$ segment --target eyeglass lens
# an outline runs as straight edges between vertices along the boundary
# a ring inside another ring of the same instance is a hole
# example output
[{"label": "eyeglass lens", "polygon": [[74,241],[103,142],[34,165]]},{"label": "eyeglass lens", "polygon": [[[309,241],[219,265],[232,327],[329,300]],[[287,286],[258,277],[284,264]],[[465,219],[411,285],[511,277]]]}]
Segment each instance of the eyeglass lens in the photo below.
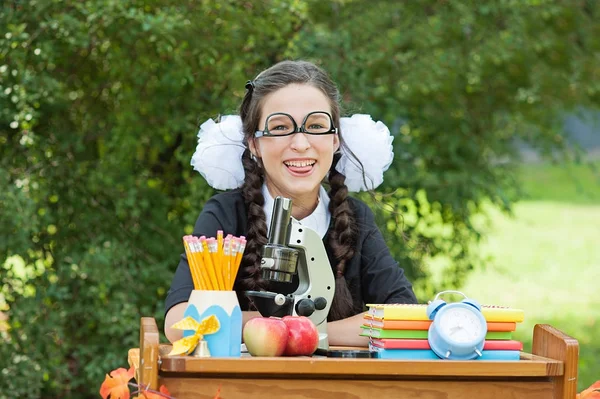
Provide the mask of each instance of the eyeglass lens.
[{"label": "eyeglass lens", "polygon": [[[307,133],[316,134],[324,134],[330,132],[332,123],[328,113],[315,112],[308,116],[304,124],[304,129]],[[275,114],[268,117],[267,122],[267,128],[270,134],[275,135],[285,135],[294,132],[295,124],[290,116],[282,114]]]}]

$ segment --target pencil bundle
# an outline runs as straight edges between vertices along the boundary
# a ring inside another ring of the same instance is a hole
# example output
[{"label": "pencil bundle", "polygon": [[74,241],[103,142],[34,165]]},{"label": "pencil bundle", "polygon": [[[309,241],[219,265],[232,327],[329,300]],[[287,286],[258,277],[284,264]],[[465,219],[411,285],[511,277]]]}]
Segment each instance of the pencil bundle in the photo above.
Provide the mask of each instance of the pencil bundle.
[{"label": "pencil bundle", "polygon": [[194,285],[195,290],[232,290],[246,244],[246,240],[244,236],[238,237],[228,234],[224,239],[222,230],[217,231],[217,238],[212,237],[208,238],[204,236],[198,237],[187,235],[183,237],[184,246]]}]

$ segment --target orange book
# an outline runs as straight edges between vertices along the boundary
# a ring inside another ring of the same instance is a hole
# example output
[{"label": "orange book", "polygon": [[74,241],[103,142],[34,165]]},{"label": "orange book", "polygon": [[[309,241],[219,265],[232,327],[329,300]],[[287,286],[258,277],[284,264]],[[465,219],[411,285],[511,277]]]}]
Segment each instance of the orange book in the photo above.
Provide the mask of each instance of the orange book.
[{"label": "orange book", "polygon": [[[372,327],[390,330],[428,330],[431,323],[431,321],[423,320],[390,320],[378,318],[375,318],[368,314],[365,314],[363,325],[368,327]],[[511,332],[516,330],[516,322],[487,322],[487,330],[495,332]]]},{"label": "orange book", "polygon": [[370,327],[374,327],[383,329],[396,330],[428,330],[430,325],[431,325],[432,321],[408,320],[388,320],[380,319],[369,317],[365,317],[363,325]]}]

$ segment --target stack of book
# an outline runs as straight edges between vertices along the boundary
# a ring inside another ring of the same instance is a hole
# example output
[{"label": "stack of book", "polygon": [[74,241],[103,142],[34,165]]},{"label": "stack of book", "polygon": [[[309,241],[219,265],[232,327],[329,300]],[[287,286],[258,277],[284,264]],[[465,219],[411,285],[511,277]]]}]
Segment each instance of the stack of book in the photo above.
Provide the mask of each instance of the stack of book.
[{"label": "stack of book", "polygon": [[[440,359],[431,349],[428,342],[428,329],[432,322],[428,319],[426,314],[427,304],[368,304],[369,310],[365,315],[361,335],[370,337],[370,349],[377,352],[377,357],[387,359]],[[512,340],[512,334],[516,328],[516,323],[523,321],[524,315],[523,310],[500,306],[482,305],[482,313],[487,323],[487,332],[482,354],[479,360],[519,360],[523,342]]]}]

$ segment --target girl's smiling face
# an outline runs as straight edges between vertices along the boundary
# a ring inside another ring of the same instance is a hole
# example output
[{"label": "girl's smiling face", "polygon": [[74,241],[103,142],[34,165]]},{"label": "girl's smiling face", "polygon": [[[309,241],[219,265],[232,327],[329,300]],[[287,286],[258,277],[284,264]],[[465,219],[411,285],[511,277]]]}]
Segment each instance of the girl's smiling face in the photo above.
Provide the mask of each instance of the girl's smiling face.
[{"label": "girl's smiling face", "polygon": [[[251,152],[262,160],[266,184],[272,197],[279,195],[292,198],[295,204],[307,207],[315,207],[321,182],[331,167],[334,152],[339,148],[339,138],[337,134],[312,135],[301,133],[296,133],[288,136],[276,137],[261,137],[248,141]],[[258,130],[264,129],[268,116],[277,113],[287,113],[295,120],[297,126],[301,126],[305,118],[310,112],[323,111],[331,114],[331,107],[328,97],[320,90],[308,84],[290,84],[266,96],[263,102],[259,121]]]}]

